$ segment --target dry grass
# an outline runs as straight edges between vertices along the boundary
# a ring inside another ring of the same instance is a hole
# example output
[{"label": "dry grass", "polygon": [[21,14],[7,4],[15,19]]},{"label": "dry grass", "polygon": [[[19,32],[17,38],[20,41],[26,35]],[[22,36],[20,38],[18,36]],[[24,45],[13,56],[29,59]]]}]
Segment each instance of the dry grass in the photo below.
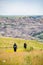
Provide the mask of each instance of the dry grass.
[{"label": "dry grass", "polygon": [[[40,43],[40,42],[33,40],[25,40],[21,39],[7,38],[0,38],[0,47],[3,47],[1,48],[0,49],[0,65],[43,65],[43,44]],[[14,52],[13,50],[13,46],[14,42],[16,42],[18,46],[17,52]],[[26,51],[23,47],[24,42],[28,43],[27,44],[27,48]],[[9,48],[10,46],[12,48]],[[8,48],[6,48],[7,46]],[[32,48],[33,48],[33,49],[32,50]]]},{"label": "dry grass", "polygon": [[6,52],[4,51],[0,52],[0,65],[43,65],[43,49],[42,51],[38,50],[33,50],[35,51],[25,52]]}]

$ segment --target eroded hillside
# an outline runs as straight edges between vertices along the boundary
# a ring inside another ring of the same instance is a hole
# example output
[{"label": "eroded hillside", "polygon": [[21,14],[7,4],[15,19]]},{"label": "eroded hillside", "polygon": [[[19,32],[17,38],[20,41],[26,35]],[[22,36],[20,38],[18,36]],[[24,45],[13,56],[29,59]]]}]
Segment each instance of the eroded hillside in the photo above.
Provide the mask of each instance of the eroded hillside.
[{"label": "eroded hillside", "polygon": [[[8,16],[8,17],[0,17],[0,36],[5,36],[5,37],[23,38],[23,39],[43,39],[43,37],[42,36],[43,36],[43,16],[14,16],[14,17],[10,17]],[[42,37],[40,38],[40,36]],[[42,35],[42,36],[41,36]]]}]

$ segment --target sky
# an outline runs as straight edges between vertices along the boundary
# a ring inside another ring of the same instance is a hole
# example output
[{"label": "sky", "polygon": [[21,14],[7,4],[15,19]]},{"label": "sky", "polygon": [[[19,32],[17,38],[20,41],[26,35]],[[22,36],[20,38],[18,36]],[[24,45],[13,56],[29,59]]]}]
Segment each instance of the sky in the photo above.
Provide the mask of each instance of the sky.
[{"label": "sky", "polygon": [[0,15],[43,15],[43,0],[0,0]]}]

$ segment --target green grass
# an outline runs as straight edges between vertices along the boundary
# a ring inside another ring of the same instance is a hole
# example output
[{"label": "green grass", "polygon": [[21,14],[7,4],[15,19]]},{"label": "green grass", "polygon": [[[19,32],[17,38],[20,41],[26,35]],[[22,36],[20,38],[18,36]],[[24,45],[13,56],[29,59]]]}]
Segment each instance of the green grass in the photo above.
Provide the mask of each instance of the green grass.
[{"label": "green grass", "polygon": [[[12,38],[4,37],[0,37],[0,65],[43,65],[43,43],[39,42],[36,40],[27,40],[16,38]],[[14,52],[13,48],[13,44],[16,43],[17,45],[17,52]],[[27,47],[25,50],[23,46],[26,41]]]},{"label": "green grass", "polygon": [[26,42],[27,46],[27,48],[33,47],[35,49],[43,49],[43,43],[39,42],[36,40],[27,40],[16,38],[11,38],[1,37],[0,40],[0,47],[9,47],[13,48],[13,44],[16,43],[18,47],[19,50],[21,48],[22,49],[25,42]]}]

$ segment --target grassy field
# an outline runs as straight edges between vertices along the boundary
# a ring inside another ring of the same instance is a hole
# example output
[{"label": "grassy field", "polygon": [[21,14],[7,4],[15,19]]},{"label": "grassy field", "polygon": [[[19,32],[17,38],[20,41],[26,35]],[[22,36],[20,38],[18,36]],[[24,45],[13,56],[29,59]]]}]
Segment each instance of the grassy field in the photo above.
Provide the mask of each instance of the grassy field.
[{"label": "grassy field", "polygon": [[[0,65],[43,65],[43,43],[39,42],[36,40],[27,40],[15,38],[1,37],[0,40]],[[17,52],[14,52],[13,48],[13,44],[16,43],[17,45]],[[25,50],[23,46],[26,41],[27,47]]]}]

